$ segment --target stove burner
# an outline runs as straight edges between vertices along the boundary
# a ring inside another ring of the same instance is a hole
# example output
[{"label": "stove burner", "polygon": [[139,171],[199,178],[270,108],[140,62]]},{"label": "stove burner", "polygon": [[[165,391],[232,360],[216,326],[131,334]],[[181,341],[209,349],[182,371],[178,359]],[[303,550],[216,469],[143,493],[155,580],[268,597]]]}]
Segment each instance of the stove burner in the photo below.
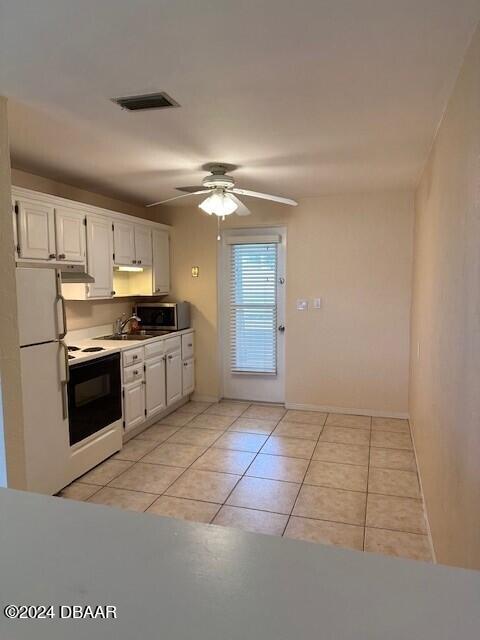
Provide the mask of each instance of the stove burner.
[{"label": "stove burner", "polygon": [[81,350],[83,351],[81,352],[98,352],[106,349],[102,347],[89,347]]},{"label": "stove burner", "polygon": [[68,351],[74,352],[75,351],[79,351],[80,349],[79,347],[75,346],[69,346],[67,347]]}]

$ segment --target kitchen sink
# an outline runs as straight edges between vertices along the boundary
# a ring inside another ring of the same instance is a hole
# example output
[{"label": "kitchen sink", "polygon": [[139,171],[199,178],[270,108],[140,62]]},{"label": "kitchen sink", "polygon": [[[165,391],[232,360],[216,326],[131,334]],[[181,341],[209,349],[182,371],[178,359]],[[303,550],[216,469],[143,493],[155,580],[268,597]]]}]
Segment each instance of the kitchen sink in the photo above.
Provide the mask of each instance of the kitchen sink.
[{"label": "kitchen sink", "polygon": [[120,334],[122,335],[115,334],[111,334],[113,335],[108,335],[95,338],[97,340],[105,340],[128,341],[140,341],[149,339],[156,336],[148,334]]}]

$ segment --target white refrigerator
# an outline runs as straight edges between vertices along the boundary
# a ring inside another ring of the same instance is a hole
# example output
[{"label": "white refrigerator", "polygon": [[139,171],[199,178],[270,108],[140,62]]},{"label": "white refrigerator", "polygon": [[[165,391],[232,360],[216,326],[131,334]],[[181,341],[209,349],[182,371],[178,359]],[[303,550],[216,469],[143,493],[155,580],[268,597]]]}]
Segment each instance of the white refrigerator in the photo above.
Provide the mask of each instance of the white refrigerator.
[{"label": "white refrigerator", "polygon": [[69,438],[67,385],[68,381],[68,352],[63,340],[66,333],[65,308],[61,292],[60,274],[56,269],[46,268],[17,267],[16,272],[17,290],[18,323],[20,340],[25,452],[26,462],[27,490],[48,494],[55,494],[68,483]]}]

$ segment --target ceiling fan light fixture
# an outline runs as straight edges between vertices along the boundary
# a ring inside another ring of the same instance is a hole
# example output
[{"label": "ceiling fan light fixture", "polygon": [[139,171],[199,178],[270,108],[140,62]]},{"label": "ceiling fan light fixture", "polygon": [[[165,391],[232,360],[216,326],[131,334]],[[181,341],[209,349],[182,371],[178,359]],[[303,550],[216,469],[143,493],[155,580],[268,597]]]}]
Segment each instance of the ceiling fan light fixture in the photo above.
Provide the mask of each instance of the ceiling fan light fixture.
[{"label": "ceiling fan light fixture", "polygon": [[210,215],[214,214],[219,217],[223,217],[234,213],[238,207],[236,203],[226,194],[220,190],[214,192],[197,206]]}]

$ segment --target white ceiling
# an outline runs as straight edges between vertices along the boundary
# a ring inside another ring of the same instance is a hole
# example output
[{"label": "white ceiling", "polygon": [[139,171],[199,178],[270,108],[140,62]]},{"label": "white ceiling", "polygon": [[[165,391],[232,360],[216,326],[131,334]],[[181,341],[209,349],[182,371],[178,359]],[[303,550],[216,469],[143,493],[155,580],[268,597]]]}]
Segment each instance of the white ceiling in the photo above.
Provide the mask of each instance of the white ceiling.
[{"label": "white ceiling", "polygon": [[[200,169],[205,162],[220,161],[241,165],[234,175],[239,186],[298,198],[326,193],[375,189],[412,188],[417,182],[469,40],[480,17],[480,0],[98,0],[0,0],[0,94],[8,96],[12,158],[14,166],[142,203],[177,194],[175,186],[197,184],[205,173]],[[109,102],[110,97],[165,90],[182,105],[179,109],[130,113]]]}]

